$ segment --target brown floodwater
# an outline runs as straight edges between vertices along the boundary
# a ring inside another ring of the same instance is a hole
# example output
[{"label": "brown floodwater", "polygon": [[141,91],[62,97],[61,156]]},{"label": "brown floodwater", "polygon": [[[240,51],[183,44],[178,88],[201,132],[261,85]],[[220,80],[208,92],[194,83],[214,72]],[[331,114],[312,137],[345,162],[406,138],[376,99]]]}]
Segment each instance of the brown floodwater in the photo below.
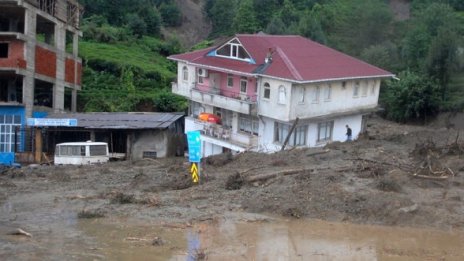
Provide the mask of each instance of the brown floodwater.
[{"label": "brown floodwater", "polygon": [[[128,226],[126,222],[97,219],[95,220],[79,221],[78,227],[93,243],[94,247],[87,249],[88,255],[81,255],[82,258],[117,260],[196,260],[245,260],[369,260],[464,260],[464,232],[374,226],[333,223],[315,220],[268,221],[250,222],[242,221],[218,220],[214,222],[197,224],[190,227],[150,226],[133,224]],[[79,246],[73,251],[78,252]]]},{"label": "brown floodwater", "polygon": [[[160,224],[153,220],[126,219],[114,218],[78,219],[76,213],[65,207],[67,203],[59,201],[35,210],[34,216],[29,213],[46,195],[39,194],[25,203],[14,205],[8,202],[0,208],[0,260],[166,260],[219,260],[223,261],[232,260],[354,260],[358,261],[367,260],[403,260],[407,261],[438,260],[464,260],[464,230],[451,231],[347,224],[304,219],[296,220],[277,219],[264,216],[244,213],[225,213],[223,217],[192,225]],[[33,234],[32,238],[8,234],[18,226]]]}]

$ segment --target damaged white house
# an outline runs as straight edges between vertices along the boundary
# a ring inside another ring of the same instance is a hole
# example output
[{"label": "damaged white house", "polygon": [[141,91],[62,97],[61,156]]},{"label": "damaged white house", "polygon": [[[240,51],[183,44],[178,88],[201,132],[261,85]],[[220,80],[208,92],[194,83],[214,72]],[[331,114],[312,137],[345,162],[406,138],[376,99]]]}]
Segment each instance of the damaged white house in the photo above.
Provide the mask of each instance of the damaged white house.
[{"label": "damaged white house", "polygon": [[351,126],[353,138],[356,138],[363,129],[365,116],[377,110],[380,85],[381,79],[392,78],[393,74],[335,50],[300,36],[289,35],[281,36],[258,34],[248,35],[240,34],[217,46],[197,51],[170,56],[169,59],[177,62],[178,66],[177,82],[172,84],[172,92],[185,97],[190,100],[189,115],[185,119],[185,131],[200,130],[203,143],[203,157],[229,151],[252,151],[271,152],[280,150],[295,122],[297,123],[288,141],[288,147],[309,147],[322,146],[329,142],[346,140],[346,125]]}]

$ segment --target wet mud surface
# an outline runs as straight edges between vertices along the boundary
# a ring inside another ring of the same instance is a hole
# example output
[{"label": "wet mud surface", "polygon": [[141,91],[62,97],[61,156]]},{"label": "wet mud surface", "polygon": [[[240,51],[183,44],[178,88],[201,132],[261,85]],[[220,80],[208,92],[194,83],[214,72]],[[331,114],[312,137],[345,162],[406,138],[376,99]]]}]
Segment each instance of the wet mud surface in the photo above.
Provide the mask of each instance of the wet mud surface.
[{"label": "wet mud surface", "polygon": [[[105,165],[89,166],[39,166],[3,170],[0,175],[0,260],[185,260],[195,251],[195,260],[273,260],[268,253],[286,260],[337,260],[339,255],[351,260],[463,260],[464,190],[464,164],[463,137],[454,129],[401,125],[374,119],[368,125],[369,134],[354,142],[330,144],[323,148],[309,149],[297,149],[271,154],[245,153],[233,156],[221,155],[207,159],[202,166],[201,181],[199,185],[192,184],[189,177],[189,164],[185,158],[146,160],[138,162],[113,162]],[[21,229],[33,236],[15,235],[17,229]]]}]

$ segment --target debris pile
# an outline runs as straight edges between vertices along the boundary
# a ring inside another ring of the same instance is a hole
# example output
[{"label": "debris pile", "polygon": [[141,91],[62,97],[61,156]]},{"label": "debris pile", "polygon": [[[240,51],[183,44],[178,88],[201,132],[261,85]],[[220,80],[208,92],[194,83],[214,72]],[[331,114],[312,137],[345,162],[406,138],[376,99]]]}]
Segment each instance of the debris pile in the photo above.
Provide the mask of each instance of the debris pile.
[{"label": "debris pile", "polygon": [[433,140],[429,140],[426,142],[420,144],[416,144],[415,148],[412,152],[412,155],[417,161],[415,170],[413,174],[414,177],[440,180],[455,176],[455,174],[452,169],[447,166],[442,162],[441,157],[448,155],[459,155],[464,154],[463,145],[458,143],[458,139],[457,137],[454,143],[441,146],[437,146]]}]

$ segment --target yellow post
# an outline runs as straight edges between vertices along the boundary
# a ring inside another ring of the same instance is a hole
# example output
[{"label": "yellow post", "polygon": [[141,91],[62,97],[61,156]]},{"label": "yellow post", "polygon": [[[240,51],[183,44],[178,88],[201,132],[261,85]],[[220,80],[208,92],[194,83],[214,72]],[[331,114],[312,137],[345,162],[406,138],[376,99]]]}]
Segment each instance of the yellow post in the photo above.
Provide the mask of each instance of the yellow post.
[{"label": "yellow post", "polygon": [[42,150],[43,144],[41,131],[39,128],[35,128],[35,145],[34,158],[34,162],[39,164],[41,163],[42,155]]}]

